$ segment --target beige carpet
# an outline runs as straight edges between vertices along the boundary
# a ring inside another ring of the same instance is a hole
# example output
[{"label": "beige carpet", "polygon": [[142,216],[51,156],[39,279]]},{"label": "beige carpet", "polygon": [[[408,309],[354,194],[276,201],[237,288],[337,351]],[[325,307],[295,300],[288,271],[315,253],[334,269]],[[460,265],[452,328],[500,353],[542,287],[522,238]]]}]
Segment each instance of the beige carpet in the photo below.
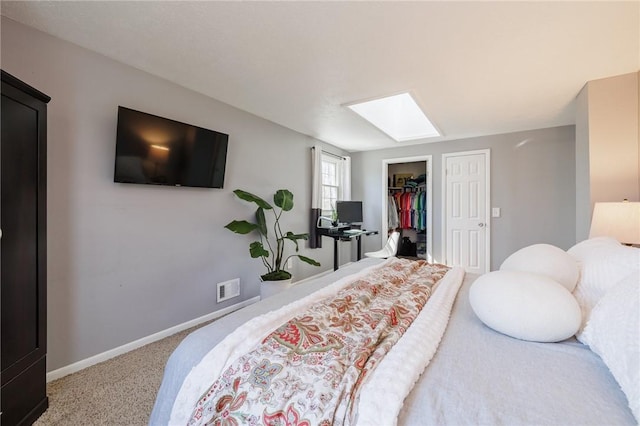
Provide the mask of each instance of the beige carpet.
[{"label": "beige carpet", "polygon": [[51,382],[46,386],[49,399],[49,408],[34,424],[35,426],[64,425],[147,425],[162,378],[164,367],[168,357],[186,335],[198,327],[194,327],[138,349]]}]

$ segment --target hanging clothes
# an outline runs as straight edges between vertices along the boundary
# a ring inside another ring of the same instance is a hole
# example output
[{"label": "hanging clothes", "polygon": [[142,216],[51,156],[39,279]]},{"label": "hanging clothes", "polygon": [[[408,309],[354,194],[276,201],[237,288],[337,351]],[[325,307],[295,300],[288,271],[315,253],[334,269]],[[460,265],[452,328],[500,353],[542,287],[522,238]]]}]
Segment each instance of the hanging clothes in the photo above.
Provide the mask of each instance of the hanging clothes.
[{"label": "hanging clothes", "polygon": [[[397,228],[422,230],[426,229],[426,191],[419,191],[417,192],[400,192],[390,195],[388,204],[389,208],[388,216],[389,218],[389,227],[392,228],[395,224]],[[395,214],[391,209],[395,203]]]},{"label": "hanging clothes", "polygon": [[415,229],[419,231],[422,231],[426,229],[426,191],[421,191],[416,194],[417,203],[416,204],[416,213],[417,219]]},{"label": "hanging clothes", "polygon": [[402,199],[401,222],[401,227],[404,229],[408,229],[412,228],[411,218],[412,216],[412,205],[413,193],[406,192],[402,194]]},{"label": "hanging clothes", "polygon": [[388,201],[388,229],[397,229],[400,225],[399,221],[398,208],[398,204],[395,196],[389,194]]}]

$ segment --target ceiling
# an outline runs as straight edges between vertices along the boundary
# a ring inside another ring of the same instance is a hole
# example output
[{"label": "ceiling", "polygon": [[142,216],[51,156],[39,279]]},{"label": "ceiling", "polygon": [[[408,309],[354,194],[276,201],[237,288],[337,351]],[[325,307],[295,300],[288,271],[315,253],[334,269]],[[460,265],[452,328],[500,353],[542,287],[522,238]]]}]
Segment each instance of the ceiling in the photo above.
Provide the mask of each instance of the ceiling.
[{"label": "ceiling", "polygon": [[[13,2],[1,1],[2,15],[282,125],[352,152],[571,124],[575,123],[575,97],[587,81],[640,70],[640,1],[562,2],[441,2],[332,2],[177,2],[43,1]],[[444,136],[408,142],[395,142],[344,106],[344,104],[409,91]]]}]

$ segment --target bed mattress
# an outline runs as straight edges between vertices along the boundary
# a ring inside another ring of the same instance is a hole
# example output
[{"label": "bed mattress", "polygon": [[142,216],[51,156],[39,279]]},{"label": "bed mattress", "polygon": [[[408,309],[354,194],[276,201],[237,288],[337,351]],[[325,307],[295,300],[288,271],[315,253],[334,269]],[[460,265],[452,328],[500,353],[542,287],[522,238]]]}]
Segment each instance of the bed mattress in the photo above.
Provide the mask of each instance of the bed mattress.
[{"label": "bed mattress", "polygon": [[[448,326],[437,353],[405,401],[397,423],[402,425],[451,424],[507,424],[584,425],[637,424],[628,407],[625,396],[601,359],[587,347],[572,339],[558,343],[537,343],[521,341],[498,333],[488,328],[475,316],[468,302],[468,290],[475,276],[467,275],[454,305]],[[193,332],[184,340],[170,357],[149,423],[149,425],[168,425],[174,400],[187,374],[210,350],[228,334],[255,316],[274,310],[328,285],[338,279],[378,263],[379,259],[364,259],[329,274],[293,287],[287,291],[235,312]]]}]

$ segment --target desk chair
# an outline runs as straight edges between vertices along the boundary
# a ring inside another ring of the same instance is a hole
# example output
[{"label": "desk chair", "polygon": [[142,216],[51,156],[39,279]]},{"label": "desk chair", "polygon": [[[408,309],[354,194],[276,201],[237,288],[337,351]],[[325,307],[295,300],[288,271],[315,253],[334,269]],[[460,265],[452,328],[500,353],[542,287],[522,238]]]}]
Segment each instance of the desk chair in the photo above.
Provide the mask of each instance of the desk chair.
[{"label": "desk chair", "polygon": [[397,231],[393,231],[389,237],[385,246],[380,250],[373,252],[368,252],[363,254],[367,257],[376,258],[386,258],[395,256],[397,252],[398,246],[398,242],[401,234]]}]

